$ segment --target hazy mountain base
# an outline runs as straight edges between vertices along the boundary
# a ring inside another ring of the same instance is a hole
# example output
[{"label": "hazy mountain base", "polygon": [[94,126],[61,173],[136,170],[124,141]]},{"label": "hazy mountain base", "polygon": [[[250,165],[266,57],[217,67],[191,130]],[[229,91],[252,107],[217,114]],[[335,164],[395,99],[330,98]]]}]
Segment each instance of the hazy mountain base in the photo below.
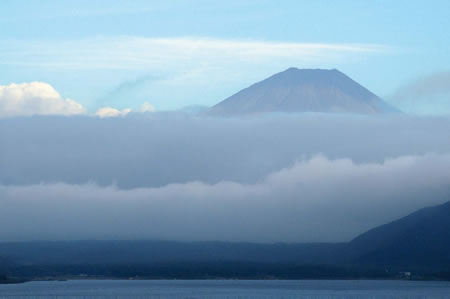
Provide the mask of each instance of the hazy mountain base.
[{"label": "hazy mountain base", "polygon": [[329,244],[325,243],[307,244],[270,244],[207,242],[130,241],[76,241],[0,243],[0,256],[7,257],[0,260],[0,273],[4,274],[3,281],[8,281],[7,277],[21,277],[26,279],[97,278],[172,279],[200,279],[219,278],[242,279],[385,279],[403,278],[410,279],[450,279],[450,201],[439,206],[422,209],[401,219],[368,231],[348,243]]},{"label": "hazy mountain base", "polygon": [[[175,263],[165,263],[141,265],[132,264],[128,265],[45,265],[22,266],[2,269],[9,277],[21,277],[21,279],[8,279],[3,283],[16,283],[28,280],[55,280],[78,279],[289,279],[402,279],[425,280],[450,280],[450,271],[432,271],[425,269],[415,269],[396,267],[368,267],[352,265],[302,265],[232,262],[211,262],[207,263],[189,262],[179,262]],[[406,274],[411,271],[411,275]]]}]

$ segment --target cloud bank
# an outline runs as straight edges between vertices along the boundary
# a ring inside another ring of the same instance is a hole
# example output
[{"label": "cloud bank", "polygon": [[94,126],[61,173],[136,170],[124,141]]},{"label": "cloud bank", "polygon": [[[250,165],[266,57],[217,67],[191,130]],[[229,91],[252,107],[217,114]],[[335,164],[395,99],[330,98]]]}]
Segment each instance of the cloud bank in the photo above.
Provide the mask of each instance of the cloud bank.
[{"label": "cloud bank", "polygon": [[95,184],[71,185],[62,183],[1,187],[0,234],[1,239],[59,238],[66,239],[88,238],[121,239],[132,239],[211,240],[273,242],[282,241],[292,242],[305,241],[345,241],[368,229],[405,215],[419,208],[448,200],[450,189],[450,155],[427,154],[422,156],[405,156],[387,160],[381,163],[369,163],[357,164],[349,159],[330,160],[322,156],[316,156],[308,160],[299,161],[292,166],[270,174],[263,180],[255,184],[246,184],[225,181],[214,184],[195,182],[172,184],[157,188],[140,188],[122,191],[115,186],[101,187]]},{"label": "cloud bank", "polygon": [[160,187],[168,184],[201,181],[212,184],[222,181],[233,181],[248,184],[256,183],[269,174],[292,165],[298,160],[307,159],[317,154],[322,154],[331,159],[349,158],[357,163],[380,162],[387,158],[409,155],[422,155],[430,152],[443,153],[450,152],[450,141],[448,134],[450,118],[422,118],[402,116],[370,117],[309,114],[267,116],[256,119],[222,119],[194,117],[185,113],[131,113],[125,117],[102,119],[88,116],[64,118],[52,117],[13,118],[0,120],[0,182],[17,185],[62,182],[73,184],[82,184],[94,182],[102,186],[114,184],[123,189],[146,187]]},{"label": "cloud bank", "polygon": [[270,242],[275,241],[345,241],[374,226],[393,220],[417,209],[449,200],[450,172],[450,141],[448,134],[450,118],[420,118],[401,115],[381,117],[342,116],[315,114],[274,115],[255,119],[222,119],[195,117],[181,113],[157,113],[133,114],[116,118],[38,116],[34,117],[0,119],[0,228],[0,240],[28,239],[126,239],[221,240]]}]

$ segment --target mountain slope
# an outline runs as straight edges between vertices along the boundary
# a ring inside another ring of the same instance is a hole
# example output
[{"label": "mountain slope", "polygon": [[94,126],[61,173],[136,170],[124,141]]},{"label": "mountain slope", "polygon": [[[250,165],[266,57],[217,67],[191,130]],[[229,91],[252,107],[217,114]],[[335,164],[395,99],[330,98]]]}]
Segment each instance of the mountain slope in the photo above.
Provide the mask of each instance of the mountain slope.
[{"label": "mountain slope", "polygon": [[285,71],[281,72],[238,92],[209,109],[208,115],[231,116],[237,116],[269,112],[321,112],[344,113],[373,114],[397,111],[374,94],[336,69],[331,70],[290,68]]},{"label": "mountain slope", "polygon": [[351,241],[349,245],[352,251],[356,253],[356,263],[379,265],[401,265],[446,268],[450,268],[450,202],[441,205],[422,209],[405,217],[390,223],[372,229]]}]

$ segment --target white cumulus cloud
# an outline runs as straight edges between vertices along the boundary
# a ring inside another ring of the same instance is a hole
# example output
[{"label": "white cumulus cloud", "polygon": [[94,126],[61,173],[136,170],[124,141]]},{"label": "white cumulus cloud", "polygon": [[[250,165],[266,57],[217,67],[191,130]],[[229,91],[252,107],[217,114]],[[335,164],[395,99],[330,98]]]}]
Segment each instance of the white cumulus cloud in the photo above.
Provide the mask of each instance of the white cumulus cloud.
[{"label": "white cumulus cloud", "polygon": [[[65,116],[76,115],[87,115],[87,111],[83,105],[75,101],[61,96],[56,89],[49,84],[44,82],[28,82],[19,84],[13,83],[6,85],[0,85],[0,118],[21,116],[44,115],[61,115]],[[152,104],[145,102],[138,109],[134,110],[130,108],[126,108],[121,110],[111,107],[102,107],[97,110],[94,115],[101,118],[110,117],[125,116],[131,112],[154,112],[155,108]]]},{"label": "white cumulus cloud", "polygon": [[30,82],[18,84],[13,83],[8,85],[0,85],[0,117],[26,116],[37,115],[77,115],[86,113],[86,109],[79,103],[70,99],[64,99],[50,84],[42,82]]},{"label": "white cumulus cloud", "polygon": [[111,107],[102,107],[97,110],[95,114],[97,116],[101,118],[110,117],[114,117],[125,116],[131,112],[139,112],[143,113],[148,112],[155,112],[155,108],[152,104],[145,102],[136,110],[134,110],[130,108],[126,108],[121,110]]},{"label": "white cumulus cloud", "polygon": [[128,108],[121,110],[115,109],[117,108],[107,107],[101,107],[103,108],[99,108],[96,112],[95,115],[101,118],[110,117],[124,116],[131,112],[132,110]]},{"label": "white cumulus cloud", "polygon": [[139,112],[155,112],[155,107],[151,104],[146,102],[142,104],[139,109]]}]

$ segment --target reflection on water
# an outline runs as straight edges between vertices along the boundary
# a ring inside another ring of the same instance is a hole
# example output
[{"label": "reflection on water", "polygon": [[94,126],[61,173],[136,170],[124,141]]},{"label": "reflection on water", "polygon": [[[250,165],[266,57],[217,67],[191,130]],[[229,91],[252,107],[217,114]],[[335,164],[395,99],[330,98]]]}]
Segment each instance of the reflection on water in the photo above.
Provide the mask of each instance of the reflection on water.
[{"label": "reflection on water", "polygon": [[329,281],[322,280],[280,281],[282,280],[262,281],[220,280],[197,280],[193,281],[173,280],[134,281],[114,280],[73,280],[59,282],[53,281],[35,282],[13,285],[0,285],[0,298],[12,298],[17,299],[28,298],[79,298],[92,299],[111,298],[122,299],[134,298],[183,299],[187,298],[210,299],[265,298],[269,299],[282,298],[306,298],[310,299],[319,298],[402,298],[408,299],[419,298],[450,298],[450,282],[383,281],[355,280],[342,281],[337,280]]}]

